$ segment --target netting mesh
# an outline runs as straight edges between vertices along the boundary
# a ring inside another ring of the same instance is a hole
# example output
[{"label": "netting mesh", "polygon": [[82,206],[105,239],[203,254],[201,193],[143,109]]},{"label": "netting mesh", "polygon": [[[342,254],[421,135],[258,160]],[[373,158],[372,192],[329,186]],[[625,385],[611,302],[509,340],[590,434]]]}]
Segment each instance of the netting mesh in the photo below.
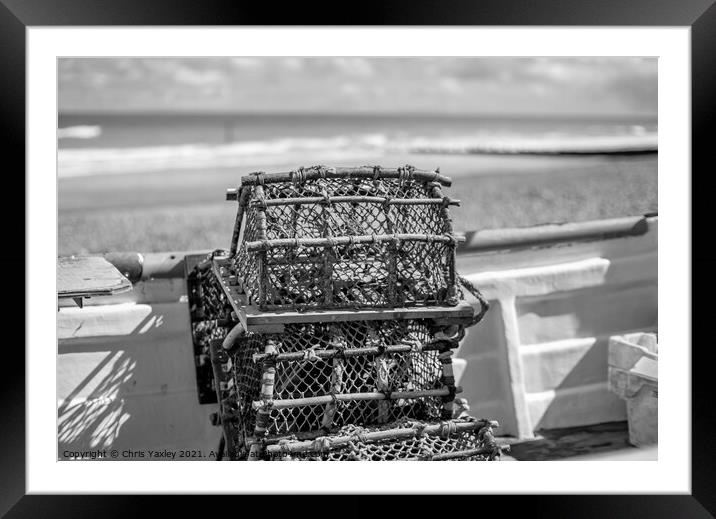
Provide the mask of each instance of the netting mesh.
[{"label": "netting mesh", "polygon": [[205,320],[230,320],[232,308],[225,293],[216,277],[213,273],[210,268],[201,269],[195,268],[189,276],[189,301],[190,309],[193,319],[198,321]]},{"label": "netting mesh", "polygon": [[211,358],[210,346],[211,340],[221,340],[226,334],[226,329],[216,323],[229,324],[232,310],[224,292],[210,269],[195,269],[188,275],[188,294],[197,378],[197,384],[200,403],[204,404],[217,402]]},{"label": "netting mesh", "polygon": [[263,351],[263,338],[259,335],[253,335],[245,340],[245,344],[233,355],[231,369],[231,378],[236,392],[232,395],[236,412],[235,425],[235,437],[234,441],[238,444],[243,444],[245,439],[253,436],[256,424],[256,412],[252,407],[252,402],[258,399],[260,394],[263,370],[261,365],[253,361],[253,355]]},{"label": "netting mesh", "polygon": [[[499,458],[501,452],[495,443],[489,425],[447,434],[436,433],[428,434],[418,432],[426,429],[431,423],[401,420],[382,426],[345,425],[330,435],[319,437],[310,442],[302,442],[304,446],[299,448],[299,439],[283,439],[265,453],[263,458],[274,461],[369,461],[430,460],[449,459],[465,461],[491,460]],[[418,431],[414,436],[405,437],[402,433],[411,429]],[[370,439],[371,436],[384,431],[388,433],[379,439]]]},{"label": "netting mesh", "polygon": [[[394,170],[318,167],[285,174],[245,176],[240,190],[232,192],[240,202],[230,253],[214,253],[199,263],[188,277],[192,326],[201,392],[213,392],[220,408],[215,423],[221,425],[230,459],[396,460],[493,459],[500,457],[488,421],[454,420],[456,388],[451,356],[464,332],[465,316],[454,308],[462,298],[455,269],[455,243],[448,207],[456,202],[442,196],[439,183],[450,184],[436,172],[415,172],[409,167]],[[419,310],[421,318],[388,319],[375,313],[334,312],[346,308],[363,309],[436,305],[443,308]],[[301,322],[317,319],[299,312],[272,314],[272,310],[310,310],[324,311],[324,322]],[[488,307],[475,288],[469,289],[480,300],[480,314],[471,321],[476,324]]]},{"label": "netting mesh", "polygon": [[[289,400],[336,394],[389,393],[429,390],[443,388],[442,369],[437,344],[434,350],[417,351],[432,339],[427,325],[416,321],[357,321],[330,324],[322,323],[288,325],[282,335],[266,335],[250,334],[238,345],[233,360],[234,383],[240,396],[239,408],[247,411],[258,398],[258,388],[263,373],[262,362],[268,359],[275,364],[273,400]],[[270,410],[267,429],[269,436],[333,428],[352,423],[383,423],[403,417],[418,419],[440,418],[443,404],[441,396],[416,399],[331,401]],[[275,352],[272,357],[253,357],[266,351],[266,342],[270,340]],[[407,352],[391,352],[389,346],[407,346]],[[256,423],[244,418],[244,427],[250,428]],[[292,358],[281,360],[284,355],[297,353]],[[351,349],[359,353],[352,356]]]},{"label": "netting mesh", "polygon": [[[402,233],[407,234],[441,234],[448,231],[441,216],[442,203],[405,205],[397,202],[407,199],[416,200],[434,198],[431,187],[424,182],[381,179],[357,179],[324,179],[308,181],[300,185],[287,182],[264,185],[262,199],[255,198],[248,204],[255,209],[266,208],[266,239],[307,238],[319,238],[327,236],[340,236]],[[284,199],[300,200],[300,203],[276,205],[263,205]],[[389,202],[369,201],[370,197],[385,199]],[[249,242],[260,238],[255,235],[249,236]],[[356,200],[344,200],[335,197],[350,197]],[[317,197],[320,201],[312,203]]]},{"label": "netting mesh", "polygon": [[377,178],[319,178],[311,180],[276,182],[242,188],[250,190],[240,203],[239,215],[244,221],[239,245],[232,261],[232,267],[250,303],[265,309],[282,308],[286,309],[402,306],[455,304],[457,298],[454,274],[455,239],[447,206],[451,200],[442,196],[438,184],[410,178]]}]

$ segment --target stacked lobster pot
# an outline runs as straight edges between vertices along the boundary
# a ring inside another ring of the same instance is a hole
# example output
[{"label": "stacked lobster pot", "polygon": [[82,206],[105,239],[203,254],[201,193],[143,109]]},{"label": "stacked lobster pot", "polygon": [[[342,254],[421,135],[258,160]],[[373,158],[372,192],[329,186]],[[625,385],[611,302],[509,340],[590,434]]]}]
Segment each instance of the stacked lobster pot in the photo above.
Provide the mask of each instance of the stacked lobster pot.
[{"label": "stacked lobster pot", "polygon": [[467,302],[455,266],[456,238],[448,209],[459,202],[443,195],[442,188],[451,182],[437,171],[420,171],[410,166],[394,169],[376,167],[336,168],[318,166],[285,173],[255,173],[242,178],[240,188],[228,190],[227,199],[239,202],[230,251],[216,251],[195,266],[189,277],[195,348],[211,365],[219,409],[216,424],[221,425],[228,459],[269,460],[308,459],[335,460],[461,459],[490,460],[501,455],[492,433],[495,422],[469,417],[460,401],[452,367],[452,355],[467,327],[478,322],[488,307],[477,291],[469,286],[479,305]]}]

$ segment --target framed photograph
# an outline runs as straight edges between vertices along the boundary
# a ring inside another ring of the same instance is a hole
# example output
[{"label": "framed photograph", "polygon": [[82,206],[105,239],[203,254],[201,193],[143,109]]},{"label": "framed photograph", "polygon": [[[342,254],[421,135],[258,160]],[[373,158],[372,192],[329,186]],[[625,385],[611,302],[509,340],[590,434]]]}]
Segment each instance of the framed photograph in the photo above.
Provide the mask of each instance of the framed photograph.
[{"label": "framed photograph", "polygon": [[[12,516],[51,515],[61,494],[341,494],[590,494],[541,500],[539,507],[555,516],[712,516],[714,459],[708,433],[714,412],[708,402],[708,352],[690,347],[708,306],[691,304],[694,272],[709,286],[710,254],[692,255],[692,237],[710,218],[692,202],[692,170],[710,156],[705,130],[712,126],[716,8],[709,2],[614,2],[596,9],[592,4],[459,3],[447,10],[422,4],[355,14],[265,13],[235,6],[207,7],[69,2],[4,2],[0,7],[4,135],[25,174],[26,226],[26,353],[24,367],[14,361],[3,403],[8,425],[2,506]],[[89,499],[72,512],[117,508],[116,497]]]}]

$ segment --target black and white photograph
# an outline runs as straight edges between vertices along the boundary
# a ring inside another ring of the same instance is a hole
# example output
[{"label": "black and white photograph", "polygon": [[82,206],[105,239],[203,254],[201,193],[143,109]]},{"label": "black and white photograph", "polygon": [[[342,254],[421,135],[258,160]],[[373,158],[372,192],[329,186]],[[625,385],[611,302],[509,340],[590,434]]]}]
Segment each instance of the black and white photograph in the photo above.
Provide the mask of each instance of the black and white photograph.
[{"label": "black and white photograph", "polygon": [[186,512],[185,495],[211,498],[207,513],[250,513],[249,495],[265,515],[333,513],[362,518],[389,511],[371,496],[402,495],[397,514],[426,514],[428,501],[443,515],[503,515],[525,504],[529,514],[553,519],[586,517],[712,518],[716,509],[711,330],[711,305],[697,296],[714,293],[716,261],[710,251],[710,188],[716,84],[716,0],[610,0],[606,2],[505,0],[276,5],[216,1],[0,0],[0,130],[4,170],[5,363],[1,399],[0,517],[121,517],[147,510],[148,495],[164,495],[164,513]]},{"label": "black and white photograph", "polygon": [[69,57],[57,57],[57,459],[63,461],[562,461],[658,461],[658,58],[654,56],[431,56],[419,57],[337,56]]}]

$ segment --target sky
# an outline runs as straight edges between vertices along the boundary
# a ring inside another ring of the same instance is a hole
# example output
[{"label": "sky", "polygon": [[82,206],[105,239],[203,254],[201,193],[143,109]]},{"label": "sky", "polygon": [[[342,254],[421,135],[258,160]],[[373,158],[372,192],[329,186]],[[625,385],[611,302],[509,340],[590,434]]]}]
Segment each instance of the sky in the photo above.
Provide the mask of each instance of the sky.
[{"label": "sky", "polygon": [[61,58],[58,65],[59,81],[58,101],[60,113],[101,112],[157,112],[161,111],[283,113],[402,113],[518,115],[598,116],[655,116],[657,109],[657,58],[596,57],[584,58],[561,57],[491,58],[370,58],[366,57],[276,58],[223,58]]}]

